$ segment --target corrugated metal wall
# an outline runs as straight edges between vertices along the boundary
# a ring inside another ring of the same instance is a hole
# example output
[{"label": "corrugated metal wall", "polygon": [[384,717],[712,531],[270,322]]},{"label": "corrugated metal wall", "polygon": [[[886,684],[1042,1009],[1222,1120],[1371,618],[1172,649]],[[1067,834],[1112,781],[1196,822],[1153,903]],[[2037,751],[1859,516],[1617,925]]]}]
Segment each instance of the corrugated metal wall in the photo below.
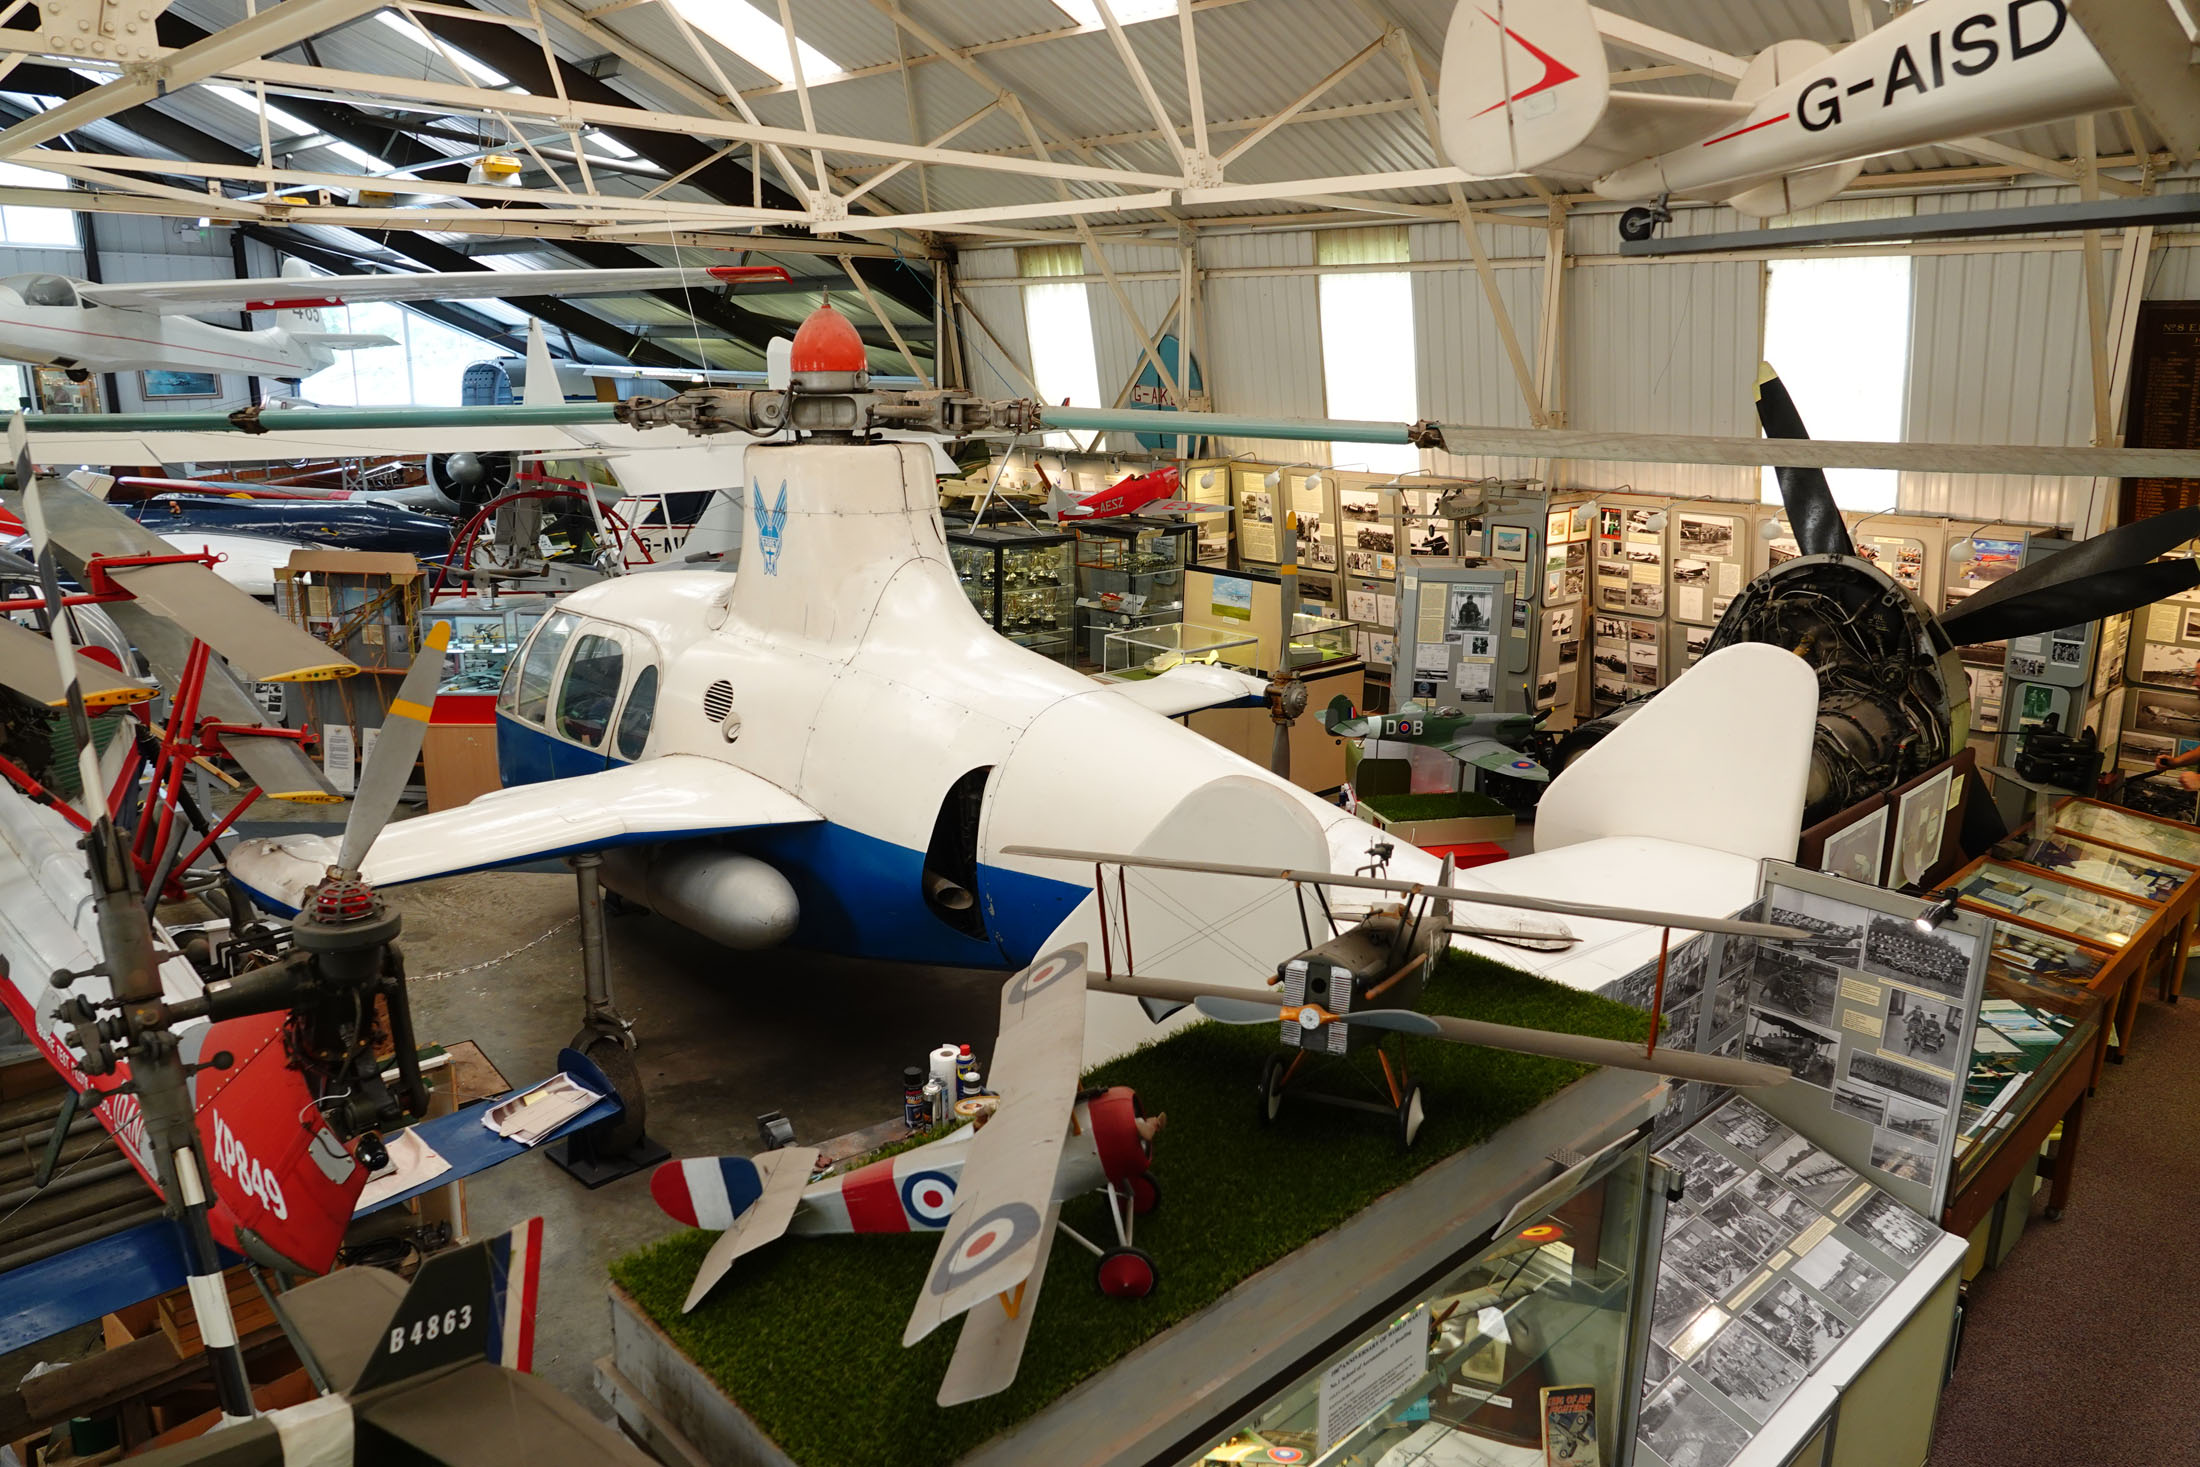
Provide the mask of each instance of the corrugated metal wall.
[{"label": "corrugated metal wall", "polygon": [[[1621,261],[1616,213],[1571,218],[1563,318],[1564,370],[1560,403],[1570,428],[1754,437],[1753,387],[1762,345],[1763,264],[1757,260]],[[2093,426],[2081,256],[2072,237],[1935,246],[1915,257],[1905,435],[1910,441],[2085,444]],[[1198,351],[1218,411],[1310,418],[1325,415],[1314,234],[1293,231],[1215,235],[1200,240],[1200,265],[1209,272]],[[1458,227],[1445,222],[1410,228],[1419,416],[1440,421],[1517,426],[1529,421],[1512,366]],[[2042,477],[1906,474],[1900,483],[1900,509],[1985,522],[2065,523],[2082,510],[2091,483]],[[1757,471],[1709,466],[1570,462],[1557,470],[1568,484],[1748,501],[1760,496]],[[1544,231],[1534,227],[1484,227],[1502,298],[1533,371],[1542,301]],[[1023,349],[1012,249],[966,252],[957,264],[973,302],[1012,349]],[[1176,296],[1173,249],[1108,245],[1116,270],[1169,277],[1124,282],[1149,328]],[[2149,262],[2148,297],[2200,298],[2200,235],[2168,234]],[[1106,286],[1090,289],[1102,381],[1112,392],[1136,365],[1136,342]],[[1919,196],[1921,213],[2074,201],[2075,189],[2035,188]],[[1430,469],[1466,474],[1538,473],[1538,463],[1430,454]],[[1327,444],[1242,442],[1227,447],[1265,458],[1328,461]],[[1693,234],[1745,227],[1730,210],[1682,210],[1671,229]],[[1007,391],[984,343],[964,326],[976,385]]]}]

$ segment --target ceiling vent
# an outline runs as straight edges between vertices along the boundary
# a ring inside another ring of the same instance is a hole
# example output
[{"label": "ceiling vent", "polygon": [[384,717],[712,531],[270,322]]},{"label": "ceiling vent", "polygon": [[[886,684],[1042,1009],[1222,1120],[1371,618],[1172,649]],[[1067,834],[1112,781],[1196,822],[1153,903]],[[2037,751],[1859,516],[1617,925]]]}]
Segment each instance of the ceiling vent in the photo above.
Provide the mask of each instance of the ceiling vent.
[{"label": "ceiling vent", "polygon": [[713,723],[723,723],[732,711],[734,700],[734,690],[730,681],[720,680],[710,685],[703,696],[702,705],[706,717]]}]

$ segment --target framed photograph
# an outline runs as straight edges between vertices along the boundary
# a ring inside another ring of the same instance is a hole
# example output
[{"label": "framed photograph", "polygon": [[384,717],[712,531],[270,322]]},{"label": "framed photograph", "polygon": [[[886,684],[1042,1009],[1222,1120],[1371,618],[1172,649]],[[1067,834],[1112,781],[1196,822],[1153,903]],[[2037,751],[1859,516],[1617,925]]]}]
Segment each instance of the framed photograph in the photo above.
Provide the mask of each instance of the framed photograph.
[{"label": "framed photograph", "polygon": [[1495,525],[1491,530],[1492,549],[1494,557],[1501,560],[1524,562],[1527,557],[1528,528],[1522,526]]},{"label": "framed photograph", "polygon": [[1922,880],[1939,860],[1952,785],[1952,771],[1947,768],[1900,796],[1890,882],[1896,885],[1908,885]]},{"label": "framed photograph", "polygon": [[1548,545],[1562,545],[1572,536],[1571,526],[1572,516],[1569,510],[1561,508],[1547,512],[1546,519],[1546,541]]},{"label": "framed photograph", "polygon": [[217,398],[221,395],[219,374],[208,372],[196,372],[159,369],[146,369],[139,373],[142,396],[148,400],[163,400]]},{"label": "framed photograph", "polygon": [[51,413],[86,413],[100,411],[96,379],[79,383],[69,380],[65,369],[52,367],[34,368],[34,385],[36,400],[41,411]]},{"label": "framed photograph", "polygon": [[1888,819],[1887,808],[1882,804],[1868,815],[1826,839],[1819,869],[1873,886],[1880,885]]}]

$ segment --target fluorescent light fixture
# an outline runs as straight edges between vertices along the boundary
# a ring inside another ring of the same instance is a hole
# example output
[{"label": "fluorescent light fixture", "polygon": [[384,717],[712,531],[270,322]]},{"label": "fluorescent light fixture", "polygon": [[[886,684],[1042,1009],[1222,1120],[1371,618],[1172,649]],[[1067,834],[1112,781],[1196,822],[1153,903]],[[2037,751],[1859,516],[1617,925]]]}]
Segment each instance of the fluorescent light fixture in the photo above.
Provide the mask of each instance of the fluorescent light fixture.
[{"label": "fluorescent light fixture", "polygon": [[253,94],[234,87],[216,84],[207,86],[206,90],[230,103],[246,113],[257,116],[264,110],[272,133],[287,137],[299,137],[314,135],[319,130],[270,102],[263,106]]},{"label": "fluorescent light fixture", "polygon": [[511,86],[509,78],[447,42],[439,44],[407,18],[393,11],[384,10],[376,13],[375,19],[422,50],[441,58],[446,55],[479,84],[489,87],[504,88]]},{"label": "fluorescent light fixture", "polygon": [[[785,85],[793,85],[794,71],[789,58],[785,32],[775,12],[770,14],[744,0],[672,0],[675,9],[691,24],[753,66]],[[797,37],[804,81],[811,82],[841,73],[845,68]]]},{"label": "fluorescent light fixture", "polygon": [[[1119,25],[1127,26],[1139,22],[1175,16],[1178,11],[1177,0],[1110,0],[1110,7]],[[1105,25],[1095,0],[1052,0],[1057,8],[1088,30],[1105,30]]]}]

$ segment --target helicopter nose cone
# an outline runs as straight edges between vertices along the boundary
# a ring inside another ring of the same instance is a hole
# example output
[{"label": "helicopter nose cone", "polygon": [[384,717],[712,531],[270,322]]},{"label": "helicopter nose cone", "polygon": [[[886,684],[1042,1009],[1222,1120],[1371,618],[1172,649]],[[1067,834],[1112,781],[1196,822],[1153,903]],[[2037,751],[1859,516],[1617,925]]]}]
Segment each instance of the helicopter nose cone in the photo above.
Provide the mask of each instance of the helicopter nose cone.
[{"label": "helicopter nose cone", "polygon": [[867,355],[861,339],[852,323],[827,300],[808,316],[794,335],[790,357],[791,384],[795,387],[816,391],[856,391],[867,385]]}]

